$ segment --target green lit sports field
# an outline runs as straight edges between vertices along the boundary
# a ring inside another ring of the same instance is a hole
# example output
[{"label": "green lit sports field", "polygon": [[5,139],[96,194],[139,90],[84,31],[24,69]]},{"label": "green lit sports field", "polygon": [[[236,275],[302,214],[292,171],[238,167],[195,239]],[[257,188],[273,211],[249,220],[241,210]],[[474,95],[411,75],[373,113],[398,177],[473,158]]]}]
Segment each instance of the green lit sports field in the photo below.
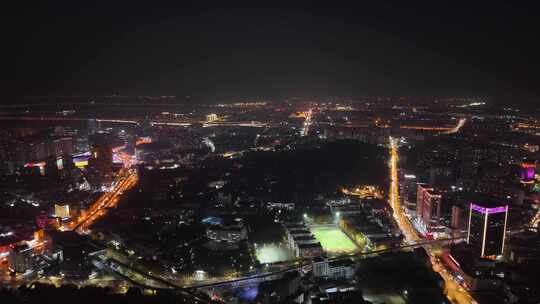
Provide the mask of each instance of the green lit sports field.
[{"label": "green lit sports field", "polygon": [[359,249],[350,238],[338,228],[332,227],[310,227],[310,229],[314,235],[316,239],[320,242],[325,252],[332,254],[340,254],[353,252]]}]

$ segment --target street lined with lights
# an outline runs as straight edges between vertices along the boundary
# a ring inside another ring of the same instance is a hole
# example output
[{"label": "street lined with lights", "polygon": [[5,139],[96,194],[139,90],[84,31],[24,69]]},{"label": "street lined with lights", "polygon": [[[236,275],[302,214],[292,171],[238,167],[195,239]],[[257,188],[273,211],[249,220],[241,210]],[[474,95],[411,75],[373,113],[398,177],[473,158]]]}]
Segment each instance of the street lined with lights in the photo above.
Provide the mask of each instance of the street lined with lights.
[{"label": "street lined with lights", "polygon": [[[390,137],[390,171],[391,181],[389,197],[391,206],[393,210],[393,215],[405,237],[407,243],[417,242],[422,240],[407,217],[402,210],[400,203],[399,192],[398,167],[399,156],[398,155],[398,139]],[[463,304],[477,303],[472,297],[450,274],[437,256],[431,245],[423,246],[428,252],[431,258],[433,270],[440,274],[445,282],[446,295],[452,303]]]},{"label": "street lined with lights", "polygon": [[305,113],[307,113],[305,119],[301,132],[301,136],[306,136],[309,134],[309,130],[312,123],[312,119],[313,111],[311,108]]},{"label": "street lined with lights", "polygon": [[127,190],[134,186],[137,182],[138,178],[135,170],[131,169],[123,169],[118,178],[112,191],[105,193],[96,200],[89,209],[89,211],[84,215],[80,217],[66,228],[60,227],[60,230],[74,230],[78,232],[83,232],[97,220],[106,214],[106,210],[116,206],[122,194]]}]

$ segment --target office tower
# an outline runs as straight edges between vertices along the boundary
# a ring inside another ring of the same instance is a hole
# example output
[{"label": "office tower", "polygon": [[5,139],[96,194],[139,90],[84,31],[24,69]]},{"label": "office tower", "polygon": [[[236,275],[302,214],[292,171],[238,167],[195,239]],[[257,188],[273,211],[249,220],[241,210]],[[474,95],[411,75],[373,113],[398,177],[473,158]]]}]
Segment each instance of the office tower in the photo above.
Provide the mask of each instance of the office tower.
[{"label": "office tower", "polygon": [[45,174],[48,178],[55,179],[59,177],[59,169],[57,161],[57,158],[54,156],[48,156],[45,162],[45,166],[44,171],[45,169]]},{"label": "office tower", "polygon": [[452,210],[451,217],[451,227],[455,229],[459,229],[462,225],[462,208],[458,206],[454,205],[451,210]]},{"label": "office tower", "polygon": [[417,206],[416,198],[417,184],[417,179],[415,175],[408,174],[404,174],[403,178],[401,180],[400,195],[403,200],[403,204],[411,211],[415,211]]},{"label": "office tower", "polygon": [[74,162],[72,154],[62,155],[59,165],[60,164],[59,168],[62,170],[70,172],[68,171],[70,171],[74,169]]},{"label": "office tower", "polygon": [[94,134],[99,130],[99,122],[95,119],[89,119],[87,124],[87,128],[88,132],[89,135]]},{"label": "office tower", "polygon": [[441,212],[441,207],[442,195],[429,185],[425,184],[418,184],[417,191],[417,217],[420,224],[429,232],[430,232],[432,228],[440,226]]},{"label": "office tower", "polygon": [[49,150],[49,154],[58,157],[65,155],[73,154],[73,139],[70,137],[60,137],[62,138],[57,138],[50,141],[49,144],[50,145]]},{"label": "office tower", "polygon": [[525,184],[532,183],[534,182],[536,165],[535,163],[522,163],[519,168],[519,174],[520,182]]},{"label": "office tower", "polygon": [[91,157],[89,160],[89,166],[100,174],[104,176],[112,176],[113,156],[112,147],[110,144],[102,143],[97,143],[92,146],[91,153]]},{"label": "office tower", "polygon": [[501,255],[503,253],[504,247],[506,229],[508,214],[508,206],[502,203],[496,204],[492,204],[470,203],[470,209],[467,242],[474,247],[476,252],[482,257],[492,257]]}]

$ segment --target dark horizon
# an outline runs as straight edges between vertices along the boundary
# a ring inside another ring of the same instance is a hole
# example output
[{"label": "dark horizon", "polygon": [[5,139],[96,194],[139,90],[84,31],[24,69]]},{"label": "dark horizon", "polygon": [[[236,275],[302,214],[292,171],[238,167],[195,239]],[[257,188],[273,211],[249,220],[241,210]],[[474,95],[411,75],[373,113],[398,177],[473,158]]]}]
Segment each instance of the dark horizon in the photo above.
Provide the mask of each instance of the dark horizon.
[{"label": "dark horizon", "polygon": [[[286,6],[269,5],[263,8],[226,5],[172,4],[157,8],[131,3],[116,3],[104,5],[73,3],[57,3],[28,8],[13,8],[12,15],[3,20],[6,35],[8,68],[3,71],[4,94],[10,96],[105,95],[158,95],[199,96],[204,99],[220,99],[235,96],[257,97],[284,96],[487,96],[517,104],[532,105],[540,94],[540,78],[538,74],[540,46],[533,8],[512,6],[495,0],[488,6],[477,4],[426,4],[416,9],[385,1],[379,4],[357,4],[346,7],[335,7],[299,2]],[[2,104],[10,104],[12,99],[3,99]]]}]

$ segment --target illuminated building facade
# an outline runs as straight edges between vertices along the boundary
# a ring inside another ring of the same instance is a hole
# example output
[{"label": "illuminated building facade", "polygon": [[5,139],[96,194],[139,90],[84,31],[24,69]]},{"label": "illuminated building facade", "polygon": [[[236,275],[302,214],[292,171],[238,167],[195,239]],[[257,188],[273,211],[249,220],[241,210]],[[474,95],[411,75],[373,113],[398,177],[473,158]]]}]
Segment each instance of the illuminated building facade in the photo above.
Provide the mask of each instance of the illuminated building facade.
[{"label": "illuminated building facade", "polygon": [[91,156],[88,165],[104,176],[112,176],[113,157],[112,146],[109,144],[97,144],[92,147],[91,152]]},{"label": "illuminated building facade", "polygon": [[217,225],[213,225],[207,228],[206,234],[209,239],[222,242],[236,243],[246,239],[247,237],[247,231],[244,225],[242,220],[236,219],[235,221],[228,223],[222,223]]},{"label": "illuminated building facade", "polygon": [[69,205],[63,205],[55,204],[55,217],[62,218],[66,218],[70,217],[70,214]]},{"label": "illuminated building facade", "polygon": [[336,280],[349,280],[353,278],[355,271],[354,262],[350,259],[346,259],[335,261],[329,261],[327,257],[323,256],[319,256],[315,258],[314,257],[312,266],[313,272],[313,276],[316,278],[324,278]]},{"label": "illuminated building facade", "polygon": [[440,227],[442,195],[438,192],[436,192],[434,188],[426,184],[418,184],[417,191],[417,204],[416,208],[417,216],[419,223],[429,232],[436,227]]},{"label": "illuminated building facade", "polygon": [[232,243],[236,243],[246,239],[247,237],[247,231],[243,225],[232,225],[230,226],[215,226],[208,228],[206,232],[208,238],[215,241],[219,241]]},{"label": "illuminated building facade", "polygon": [[508,205],[502,205],[494,207],[484,207],[475,203],[471,203],[467,238],[467,243],[473,246],[480,257],[489,257],[502,255],[504,248],[505,237],[508,214]]},{"label": "illuminated building facade", "polygon": [[407,207],[407,209],[412,211],[416,211],[417,203],[415,200],[416,196],[415,195],[415,191],[417,191],[417,176],[410,174],[404,174],[401,179],[400,196],[403,200],[403,204]]},{"label": "illuminated building facade", "polygon": [[536,163],[522,163],[520,166],[519,170],[519,174],[520,180],[522,183],[533,183],[535,178]]},{"label": "illuminated building facade", "polygon": [[323,254],[323,249],[319,241],[313,236],[311,232],[305,224],[301,223],[290,223],[284,225],[288,242],[288,244],[296,257],[301,258],[311,258],[319,256]]},{"label": "illuminated building facade", "polygon": [[213,122],[218,120],[218,118],[217,114],[211,113],[212,114],[207,114],[206,117],[206,122]]},{"label": "illuminated building facade", "polygon": [[40,216],[36,216],[36,226],[40,229],[56,229],[59,225],[59,223],[58,218],[52,216],[46,215],[38,215]]}]

